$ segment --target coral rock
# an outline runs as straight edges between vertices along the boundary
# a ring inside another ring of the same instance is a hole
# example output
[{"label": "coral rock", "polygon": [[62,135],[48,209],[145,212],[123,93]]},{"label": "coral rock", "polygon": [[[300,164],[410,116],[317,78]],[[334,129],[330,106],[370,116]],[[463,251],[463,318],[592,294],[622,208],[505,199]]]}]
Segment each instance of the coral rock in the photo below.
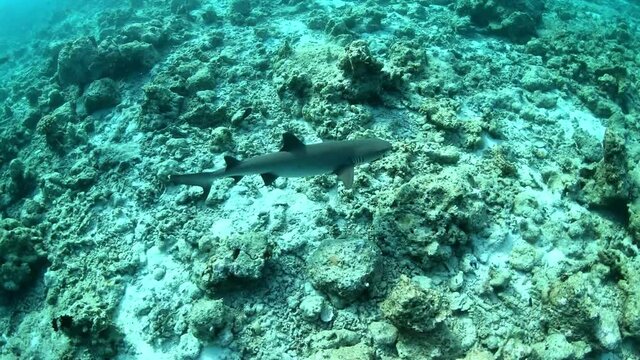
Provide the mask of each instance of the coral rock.
[{"label": "coral rock", "polygon": [[330,295],[339,297],[346,300],[353,300],[368,288],[380,261],[380,252],[376,245],[365,239],[357,239],[324,241],[311,256],[308,265],[308,272],[315,287],[325,291]]},{"label": "coral rock", "polygon": [[424,289],[404,275],[397,284],[386,298],[380,305],[382,312],[386,318],[399,327],[412,330],[419,332],[427,332],[435,329],[437,325],[445,319],[448,306],[444,295],[439,291],[435,289]]}]

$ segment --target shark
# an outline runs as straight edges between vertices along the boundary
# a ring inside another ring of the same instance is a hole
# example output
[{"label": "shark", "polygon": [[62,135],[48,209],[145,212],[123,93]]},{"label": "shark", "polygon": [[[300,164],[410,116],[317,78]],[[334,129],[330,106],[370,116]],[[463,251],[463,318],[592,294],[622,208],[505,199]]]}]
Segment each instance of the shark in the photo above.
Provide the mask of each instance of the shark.
[{"label": "shark", "polygon": [[175,184],[198,186],[203,189],[203,197],[207,199],[213,182],[219,178],[231,177],[237,184],[245,175],[260,175],[265,185],[272,185],[278,177],[305,177],[333,173],[337,175],[346,188],[352,188],[354,180],[354,167],[360,164],[371,162],[383,157],[386,153],[392,149],[392,144],[384,140],[376,138],[368,138],[338,141],[325,141],[320,143],[306,144],[291,132],[285,132],[282,136],[282,146],[280,151],[257,156],[241,160],[231,156],[224,156],[225,167],[214,171],[195,173],[169,175],[169,181]]}]

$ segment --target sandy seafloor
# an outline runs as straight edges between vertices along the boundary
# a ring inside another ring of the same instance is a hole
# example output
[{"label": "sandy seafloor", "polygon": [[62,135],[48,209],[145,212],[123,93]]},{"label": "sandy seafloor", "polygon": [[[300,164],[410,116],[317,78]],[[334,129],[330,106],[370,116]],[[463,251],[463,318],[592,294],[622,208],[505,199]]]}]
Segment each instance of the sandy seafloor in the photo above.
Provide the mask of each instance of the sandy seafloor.
[{"label": "sandy seafloor", "polygon": [[[3,3],[0,25],[0,359],[640,359],[640,95],[640,4],[636,1],[521,1],[451,0],[393,1],[142,0],[117,2],[79,1]],[[225,153],[244,158],[280,149],[283,132],[292,131],[307,143],[377,136],[393,143],[394,149],[378,161],[356,167],[354,189],[346,189],[333,175],[279,180],[265,188],[259,176],[247,176],[235,185],[229,178],[215,182],[209,198],[202,202],[200,188],[168,184],[167,175],[222,168]]]}]

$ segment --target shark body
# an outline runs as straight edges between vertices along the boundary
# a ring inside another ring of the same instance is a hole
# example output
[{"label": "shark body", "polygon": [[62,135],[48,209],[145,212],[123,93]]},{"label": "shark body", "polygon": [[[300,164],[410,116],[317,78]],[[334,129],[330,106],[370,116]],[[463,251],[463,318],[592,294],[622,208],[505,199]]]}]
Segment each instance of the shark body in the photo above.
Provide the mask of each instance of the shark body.
[{"label": "shark body", "polygon": [[353,182],[355,165],[373,161],[381,157],[392,148],[391,144],[384,140],[374,138],[342,141],[328,141],[320,143],[306,145],[291,133],[283,133],[283,145],[280,151],[257,156],[240,161],[230,156],[225,156],[226,167],[210,172],[170,175],[169,179],[174,183],[202,187],[205,199],[208,195],[213,181],[225,177],[232,177],[237,183],[244,175],[260,174],[266,186],[270,185],[279,177],[302,177],[333,173],[339,177],[347,188],[352,188]]}]

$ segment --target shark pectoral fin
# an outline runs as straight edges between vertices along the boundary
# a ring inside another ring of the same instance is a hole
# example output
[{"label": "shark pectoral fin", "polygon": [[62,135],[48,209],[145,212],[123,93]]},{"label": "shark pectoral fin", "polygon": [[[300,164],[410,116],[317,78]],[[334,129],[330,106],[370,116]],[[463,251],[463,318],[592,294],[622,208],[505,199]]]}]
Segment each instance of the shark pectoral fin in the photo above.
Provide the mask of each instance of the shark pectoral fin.
[{"label": "shark pectoral fin", "polygon": [[203,192],[202,198],[205,200],[208,198],[211,188],[211,185],[207,186],[202,186]]},{"label": "shark pectoral fin", "polygon": [[235,176],[230,177],[234,180],[234,184],[238,183],[243,177],[242,175],[239,175]]},{"label": "shark pectoral fin", "polygon": [[291,132],[287,132],[283,134],[283,143],[281,151],[288,152],[303,151],[306,146],[303,142],[292,133]]},{"label": "shark pectoral fin", "polygon": [[262,173],[261,176],[264,182],[265,186],[269,186],[273,184],[273,183],[278,177],[278,176],[272,173]]},{"label": "shark pectoral fin", "polygon": [[354,167],[352,166],[347,166],[339,168],[335,173],[343,183],[347,189],[348,189],[352,188],[354,179]]}]

